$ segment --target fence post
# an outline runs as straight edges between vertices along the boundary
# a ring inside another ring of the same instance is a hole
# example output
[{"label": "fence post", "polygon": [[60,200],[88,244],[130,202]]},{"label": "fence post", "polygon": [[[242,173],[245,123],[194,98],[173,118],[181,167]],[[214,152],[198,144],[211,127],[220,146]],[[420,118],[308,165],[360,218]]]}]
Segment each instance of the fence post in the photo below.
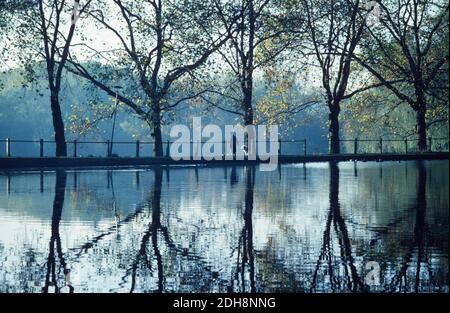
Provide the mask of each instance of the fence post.
[{"label": "fence post", "polygon": [[358,152],[358,138],[355,138],[354,141],[354,154],[357,154]]},{"label": "fence post", "polygon": [[405,148],[405,153],[408,153],[408,140],[406,139],[404,140]]},{"label": "fence post", "polygon": [[107,140],[106,144],[107,142],[107,157],[111,157],[110,142],[110,140]]},{"label": "fence post", "polygon": [[282,152],[281,147],[281,140],[282,139],[278,138],[278,155],[281,155],[281,150]]},{"label": "fence post", "polygon": [[10,138],[6,138],[6,157],[11,157],[11,142]]},{"label": "fence post", "polygon": [[41,158],[44,157],[44,140],[42,139],[39,140],[40,148],[40,156]]},{"label": "fence post", "polygon": [[168,139],[166,149],[166,157],[170,157],[170,142]]},{"label": "fence post", "polygon": [[428,142],[429,140],[428,147],[428,151],[431,152],[432,152],[432,137],[429,137]]},{"label": "fence post", "polygon": [[380,154],[383,154],[383,140],[381,136],[379,140],[380,148]]},{"label": "fence post", "polygon": [[303,153],[305,157],[307,154],[307,140],[306,138],[302,141],[304,141],[303,149]]},{"label": "fence post", "polygon": [[140,157],[140,141],[138,140],[136,140],[136,158]]},{"label": "fence post", "polygon": [[75,159],[77,156],[77,141],[76,138],[73,142],[74,145],[73,156]]}]

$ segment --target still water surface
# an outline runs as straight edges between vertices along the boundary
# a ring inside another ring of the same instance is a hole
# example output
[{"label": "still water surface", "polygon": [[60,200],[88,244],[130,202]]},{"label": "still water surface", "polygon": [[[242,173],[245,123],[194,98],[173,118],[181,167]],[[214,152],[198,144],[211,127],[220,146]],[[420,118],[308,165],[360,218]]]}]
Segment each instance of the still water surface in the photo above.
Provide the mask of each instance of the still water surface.
[{"label": "still water surface", "polygon": [[[0,174],[0,292],[316,292],[448,292],[448,221],[449,211],[448,188],[448,160],[421,162],[345,163],[333,164],[282,165],[279,171],[261,173],[257,167],[190,167],[112,171],[70,171]],[[373,266],[375,261],[380,267],[378,285],[367,285],[377,281],[365,279]]]}]

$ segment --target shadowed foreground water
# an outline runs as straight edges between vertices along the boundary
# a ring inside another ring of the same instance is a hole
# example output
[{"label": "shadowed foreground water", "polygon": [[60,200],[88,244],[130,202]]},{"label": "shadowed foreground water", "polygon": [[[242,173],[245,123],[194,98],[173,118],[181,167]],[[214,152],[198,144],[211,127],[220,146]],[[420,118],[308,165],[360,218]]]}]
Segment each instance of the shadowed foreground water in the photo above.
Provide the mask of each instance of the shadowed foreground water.
[{"label": "shadowed foreground water", "polygon": [[[346,163],[332,164],[283,165],[278,172],[260,172],[257,167],[167,168],[132,171],[68,171],[0,174],[0,292],[336,292],[448,292],[448,160],[421,162]],[[379,285],[369,285],[366,276],[373,268],[375,261],[380,265]]]}]

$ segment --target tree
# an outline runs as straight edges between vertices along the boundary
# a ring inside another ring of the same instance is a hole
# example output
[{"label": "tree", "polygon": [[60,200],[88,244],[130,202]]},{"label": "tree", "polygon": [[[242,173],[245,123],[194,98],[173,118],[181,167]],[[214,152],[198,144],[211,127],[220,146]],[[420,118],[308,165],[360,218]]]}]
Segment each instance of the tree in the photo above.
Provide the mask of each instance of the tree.
[{"label": "tree", "polygon": [[339,117],[341,109],[341,103],[345,100],[350,98],[357,93],[375,86],[364,86],[356,90],[351,91],[349,87],[350,77],[353,69],[351,56],[357,48],[362,37],[367,15],[364,12],[359,0],[341,0],[321,1],[303,0],[304,14],[306,25],[307,39],[301,47],[308,56],[310,50],[318,64],[321,80],[321,85],[325,92],[325,99],[329,112],[328,118],[329,126],[330,153],[340,154],[340,130]]},{"label": "tree", "polygon": [[[431,105],[430,100],[448,89],[448,2],[437,0],[416,0],[382,1],[376,0],[379,10],[379,23],[366,29],[371,36],[364,43],[360,52],[353,51],[353,58],[364,67],[381,83],[399,99],[409,105],[416,114],[416,131],[418,138],[418,150],[427,151],[427,128],[432,124],[427,122],[427,112]],[[398,78],[404,82],[401,84],[395,84],[389,81],[393,78]]]},{"label": "tree", "polygon": [[[37,1],[30,1],[28,6],[22,10],[18,10],[14,17],[14,25],[17,25],[12,45],[21,50],[19,57],[19,61],[26,69],[30,75],[33,75],[34,68],[37,59],[44,61],[48,83],[48,87],[50,95],[50,101],[56,146],[56,156],[67,156],[67,150],[63,117],[61,111],[59,95],[61,88],[64,67],[67,61],[69,53],[69,49],[75,33],[76,22],[80,15],[87,7],[90,4],[91,0],[86,1],[83,7],[80,8],[80,0],[74,0],[73,5],[69,4],[66,0],[41,0]],[[68,31],[64,32],[65,27]]]},{"label": "tree", "polygon": [[[226,7],[219,12],[219,21],[230,33],[230,41],[219,52],[223,60],[228,66],[231,71],[226,86],[221,86],[215,92],[228,101],[231,100],[231,108],[218,105],[216,101],[202,97],[211,105],[227,112],[242,116],[244,125],[254,124],[254,79],[256,71],[274,61],[289,46],[289,42],[284,25],[286,15],[284,6],[280,6],[280,1],[264,0],[243,0],[237,4]],[[234,29],[229,22],[230,16],[238,14],[239,18]],[[227,78],[224,74],[221,79]]]},{"label": "tree", "polygon": [[[78,55],[99,62],[95,64],[85,65],[80,58],[72,54],[70,71],[87,79],[94,85],[113,97],[117,96],[120,101],[147,123],[152,130],[152,136],[155,142],[154,149],[155,156],[163,156],[162,133],[162,126],[170,117],[176,107],[185,101],[192,99],[207,91],[197,90],[192,86],[196,81],[193,72],[205,64],[210,56],[220,48],[233,33],[231,29],[222,29],[216,25],[217,13],[222,5],[220,1],[212,1],[205,3],[192,0],[177,2],[162,0],[152,0],[139,2],[128,0],[116,0],[112,1],[98,1],[96,7],[86,14],[99,30],[113,36],[117,43],[106,49],[96,48],[95,44],[84,42],[84,55]],[[229,28],[234,26],[234,20],[229,20]],[[208,35],[203,34],[203,29],[208,29]],[[101,64],[106,61],[110,66],[106,67]],[[120,93],[116,87],[118,84],[121,88]]]}]

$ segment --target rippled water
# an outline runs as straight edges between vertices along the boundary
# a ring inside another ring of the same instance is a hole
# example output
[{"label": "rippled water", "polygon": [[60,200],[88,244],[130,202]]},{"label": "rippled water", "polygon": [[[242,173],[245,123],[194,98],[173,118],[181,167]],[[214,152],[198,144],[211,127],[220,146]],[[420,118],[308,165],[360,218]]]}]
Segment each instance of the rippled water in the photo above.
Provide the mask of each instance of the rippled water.
[{"label": "rippled water", "polygon": [[[71,171],[0,174],[0,292],[269,292],[276,291],[299,292],[448,292],[448,161],[405,162],[317,164],[283,165],[278,172],[260,172],[257,167],[187,167],[121,171]],[[366,280],[379,264],[379,279]]]}]

